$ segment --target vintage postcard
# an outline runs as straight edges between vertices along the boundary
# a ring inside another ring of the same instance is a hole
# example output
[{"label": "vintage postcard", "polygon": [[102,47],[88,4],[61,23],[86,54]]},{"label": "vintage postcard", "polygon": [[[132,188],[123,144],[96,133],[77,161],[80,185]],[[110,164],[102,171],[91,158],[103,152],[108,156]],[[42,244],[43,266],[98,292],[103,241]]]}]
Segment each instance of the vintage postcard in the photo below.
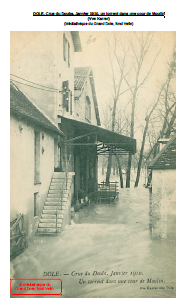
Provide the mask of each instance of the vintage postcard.
[{"label": "vintage postcard", "polygon": [[[176,31],[70,31],[65,29],[62,31],[10,31],[10,38],[10,280],[10,298],[176,298]],[[103,19],[96,22],[109,22]]]}]

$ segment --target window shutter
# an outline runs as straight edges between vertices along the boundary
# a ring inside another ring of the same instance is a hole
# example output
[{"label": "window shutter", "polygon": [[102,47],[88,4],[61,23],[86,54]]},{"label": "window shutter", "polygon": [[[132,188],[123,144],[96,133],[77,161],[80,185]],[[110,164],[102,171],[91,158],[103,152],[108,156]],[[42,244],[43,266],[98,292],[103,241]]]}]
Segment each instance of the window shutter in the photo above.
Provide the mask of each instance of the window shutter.
[{"label": "window shutter", "polygon": [[72,116],[72,91],[70,91],[70,113]]},{"label": "window shutter", "polygon": [[70,43],[68,41],[68,67],[70,67]]},{"label": "window shutter", "polygon": [[66,111],[69,111],[69,81],[64,81],[63,84],[63,107],[66,108]]},{"label": "window shutter", "polygon": [[63,35],[63,58],[66,62],[66,41],[65,32]]},{"label": "window shutter", "polygon": [[34,194],[34,217],[39,216],[39,193],[37,192],[35,193]]}]

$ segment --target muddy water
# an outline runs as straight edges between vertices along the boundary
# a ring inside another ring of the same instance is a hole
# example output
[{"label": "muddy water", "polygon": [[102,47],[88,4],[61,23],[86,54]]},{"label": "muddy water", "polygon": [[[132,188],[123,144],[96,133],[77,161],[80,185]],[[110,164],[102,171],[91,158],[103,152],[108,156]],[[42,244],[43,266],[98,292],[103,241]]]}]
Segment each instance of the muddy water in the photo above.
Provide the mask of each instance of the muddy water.
[{"label": "muddy water", "polygon": [[[29,248],[23,253],[12,261],[11,270],[11,274],[13,278],[43,278],[44,272],[53,271],[59,271],[63,284],[63,296],[55,296],[61,298],[80,297],[155,297],[160,298],[171,297],[175,297],[175,235],[165,239],[160,237],[160,235],[152,236],[152,225],[156,226],[154,218],[151,218],[151,207],[149,199],[149,191],[142,187],[135,189],[126,189],[120,190],[119,201],[109,204],[104,203],[98,204],[92,204],[79,211],[72,222],[72,224],[67,226],[60,236],[56,237],[35,237],[29,244]],[[175,220],[173,217],[172,223],[173,229]],[[47,298],[51,296],[41,296]]]}]

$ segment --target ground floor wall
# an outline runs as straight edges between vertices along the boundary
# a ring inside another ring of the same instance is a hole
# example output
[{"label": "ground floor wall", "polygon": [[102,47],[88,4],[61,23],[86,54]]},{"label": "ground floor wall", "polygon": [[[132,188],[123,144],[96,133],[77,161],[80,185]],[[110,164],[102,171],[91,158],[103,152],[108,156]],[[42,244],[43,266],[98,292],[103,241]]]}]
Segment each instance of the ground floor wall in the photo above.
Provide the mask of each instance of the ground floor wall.
[{"label": "ground floor wall", "polygon": [[176,210],[176,170],[166,169],[168,170],[152,170],[152,188],[150,202],[150,215],[152,227],[151,230],[153,236],[163,238],[174,237],[176,232],[175,228]]},{"label": "ground floor wall", "polygon": [[66,206],[63,218],[62,226],[62,230],[64,230],[65,227],[68,223],[70,226],[71,222],[71,216],[72,214],[71,209],[71,205],[73,201],[74,193],[74,177],[75,173],[73,172],[68,172],[68,177],[69,181],[68,186],[68,195],[67,199]]},{"label": "ground floor wall", "polygon": [[68,171],[75,171],[74,188],[74,197],[77,201],[86,198],[84,197],[94,192],[97,186],[98,180],[98,173],[97,152],[97,148],[95,135],[87,134],[81,129],[75,129],[72,125],[68,124],[61,124],[61,128],[64,134],[64,140],[60,144],[62,154],[61,155],[61,168],[63,172],[67,167]]},{"label": "ground floor wall", "polygon": [[98,178],[98,165],[97,150],[96,146],[91,145],[87,146],[79,146],[75,148],[74,156],[75,168],[75,196],[76,200],[84,199],[86,197],[84,196],[92,195],[96,189],[97,188]]},{"label": "ground floor wall", "polygon": [[[32,126],[25,121],[16,117],[11,116],[10,123],[10,188],[11,186],[10,195],[10,220],[14,219],[18,213],[24,214],[24,225],[28,238],[35,234],[44,203],[46,199],[51,180],[54,170],[54,137],[46,132],[47,131]],[[35,153],[39,158],[39,161],[37,167],[37,177],[35,176]],[[35,151],[35,132],[37,133],[38,145],[39,143],[36,154]]]}]

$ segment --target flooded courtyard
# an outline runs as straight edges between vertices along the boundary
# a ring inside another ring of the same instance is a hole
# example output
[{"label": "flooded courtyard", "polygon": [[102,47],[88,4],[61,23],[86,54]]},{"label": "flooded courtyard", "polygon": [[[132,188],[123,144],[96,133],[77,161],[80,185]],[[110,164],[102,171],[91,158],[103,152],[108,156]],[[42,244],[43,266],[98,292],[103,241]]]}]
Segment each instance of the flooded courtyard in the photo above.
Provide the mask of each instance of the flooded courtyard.
[{"label": "flooded courtyard", "polygon": [[[11,262],[11,278],[43,278],[53,273],[55,278],[60,278],[62,281],[62,295],[54,297],[61,298],[143,298],[174,298],[176,294],[175,284],[176,280],[175,266],[176,258],[175,250],[176,246],[175,237],[175,215],[163,216],[162,222],[159,226],[159,213],[157,219],[152,213],[152,200],[148,189],[142,187],[137,188],[123,189],[119,189],[119,199],[111,204],[101,203],[102,204],[91,203],[76,213],[71,225],[67,225],[62,233],[56,237],[36,236],[30,241],[27,250],[20,255]],[[31,296],[41,298],[49,298],[53,296]],[[15,298],[21,296],[10,296]]]}]

